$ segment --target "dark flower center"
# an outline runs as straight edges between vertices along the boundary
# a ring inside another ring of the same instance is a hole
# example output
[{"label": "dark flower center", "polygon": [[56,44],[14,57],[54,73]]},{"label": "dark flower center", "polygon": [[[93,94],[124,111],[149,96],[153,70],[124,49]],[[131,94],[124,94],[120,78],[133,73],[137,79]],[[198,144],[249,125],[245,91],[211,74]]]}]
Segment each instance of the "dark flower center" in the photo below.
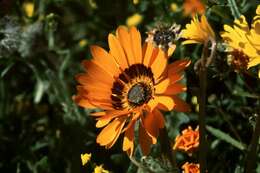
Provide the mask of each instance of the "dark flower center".
[{"label": "dark flower center", "polygon": [[153,74],[151,68],[146,66],[142,64],[136,64],[132,65],[123,71],[114,82],[111,90],[112,92],[111,98],[113,107],[116,109],[132,108],[143,105],[143,104],[148,102],[152,96],[154,83]]},{"label": "dark flower center", "polygon": [[232,58],[231,64],[235,70],[239,71],[243,71],[247,69],[247,66],[249,62],[249,57],[243,53],[244,52],[237,50],[233,50],[235,51],[231,52]]},{"label": "dark flower center", "polygon": [[168,45],[168,43],[172,42],[174,38],[174,33],[172,31],[165,29],[161,30],[159,32],[159,30],[155,32],[154,37],[154,42],[158,45]]},{"label": "dark flower center", "polygon": [[128,99],[129,103],[134,105],[135,106],[139,106],[143,104],[148,101],[151,97],[151,94],[152,92],[149,86],[148,86],[143,83],[138,83],[136,84],[129,90],[128,95]]}]

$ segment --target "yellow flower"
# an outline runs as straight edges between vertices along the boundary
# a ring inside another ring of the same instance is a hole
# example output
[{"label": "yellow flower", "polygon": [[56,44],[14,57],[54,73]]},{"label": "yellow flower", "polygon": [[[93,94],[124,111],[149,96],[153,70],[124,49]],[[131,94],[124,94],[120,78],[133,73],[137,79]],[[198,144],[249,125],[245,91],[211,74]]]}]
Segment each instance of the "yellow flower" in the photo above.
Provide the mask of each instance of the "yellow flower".
[{"label": "yellow flower", "polygon": [[232,62],[233,61],[235,61],[235,65],[239,67],[239,69],[243,69],[252,67],[257,65],[260,64],[260,32],[259,34],[260,28],[260,4],[257,8],[256,13],[257,15],[254,17],[251,29],[250,29],[245,17],[245,16],[241,15],[240,18],[236,19],[234,23],[233,27],[232,27],[228,25],[224,25],[224,29],[225,31],[220,33],[224,41],[227,45],[227,50],[233,58]]},{"label": "yellow flower", "polygon": [[133,0],[133,4],[137,5],[139,2],[139,0]]},{"label": "yellow flower", "polygon": [[85,154],[81,154],[81,158],[82,164],[83,166],[89,162],[91,158],[91,152],[90,154],[86,153]]},{"label": "yellow flower", "polygon": [[32,2],[27,2],[23,3],[23,8],[25,12],[25,13],[28,17],[32,17],[34,12],[34,3]]},{"label": "yellow flower", "polygon": [[198,112],[199,112],[199,106],[197,96],[192,96],[191,103],[192,101],[192,103],[195,107],[195,111]]},{"label": "yellow flower", "polygon": [[127,18],[126,22],[127,26],[136,26],[142,22],[143,18],[143,16],[138,13],[136,13],[131,16]]},{"label": "yellow flower", "polygon": [[215,34],[207,20],[205,16],[203,16],[205,15],[201,16],[200,21],[199,21],[198,17],[194,17],[190,24],[188,24],[186,25],[186,29],[182,30],[182,38],[188,39],[182,43],[184,44],[203,43],[204,43],[210,40],[215,40]]},{"label": "yellow flower", "polygon": [[178,5],[175,3],[171,3],[170,8],[172,12],[177,12],[178,10]]},{"label": "yellow flower", "polygon": [[104,165],[99,165],[101,166],[96,166],[93,173],[109,173],[109,171],[104,169],[103,166]]},{"label": "yellow flower", "polygon": [[79,44],[80,47],[85,47],[88,43],[89,42],[85,39],[81,39],[78,44]]}]

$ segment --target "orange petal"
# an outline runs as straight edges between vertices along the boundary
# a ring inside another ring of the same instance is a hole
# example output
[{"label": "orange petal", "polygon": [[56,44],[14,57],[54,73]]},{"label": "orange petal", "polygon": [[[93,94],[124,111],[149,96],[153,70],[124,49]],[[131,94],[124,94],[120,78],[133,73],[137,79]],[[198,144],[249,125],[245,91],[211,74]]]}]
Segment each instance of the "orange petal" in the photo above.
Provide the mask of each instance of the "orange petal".
[{"label": "orange petal", "polygon": [[141,122],[139,125],[139,141],[140,145],[143,155],[148,155],[150,152],[150,147],[152,143],[152,139],[151,138],[146,131],[143,126]]},{"label": "orange petal", "polygon": [[191,110],[189,105],[184,101],[178,97],[176,96],[172,96],[175,104],[174,110],[181,112],[190,112]]},{"label": "orange petal", "polygon": [[[124,132],[133,124],[131,123],[135,123],[137,120],[137,118],[138,120],[140,116],[140,112],[135,112],[133,116],[129,116],[128,119],[129,122],[128,125],[121,131]],[[128,112],[129,114],[129,111]]]},{"label": "orange petal", "polygon": [[154,47],[152,44],[153,43],[147,42],[149,43],[145,43],[143,47],[143,56],[144,54],[143,60],[143,64],[146,66],[148,66],[150,62],[151,57],[153,53]]},{"label": "orange petal", "polygon": [[130,28],[130,32],[131,42],[132,46],[135,59],[135,63],[142,63],[142,53],[141,38],[140,32],[135,28],[137,27],[132,27]]},{"label": "orange petal", "polygon": [[162,50],[159,50],[159,52],[156,58],[152,64],[151,67],[152,71],[154,75],[154,79],[156,80],[161,76],[165,69],[167,65],[167,58]]},{"label": "orange petal", "polygon": [[175,95],[183,92],[187,90],[186,86],[182,84],[179,83],[175,83],[171,85],[166,89],[167,90],[163,93],[166,95]]},{"label": "orange petal", "polygon": [[169,111],[170,111],[174,108],[175,104],[173,99],[171,97],[167,96],[155,96],[156,101],[161,104],[165,106],[168,110]]},{"label": "orange petal", "polygon": [[114,145],[117,140],[119,136],[122,132],[122,130],[126,121],[125,117],[124,120],[122,124],[121,123],[120,127],[118,127],[117,131],[117,135],[115,137],[112,142],[109,143],[106,147],[106,148],[110,148]]},{"label": "orange petal", "polygon": [[150,67],[153,62],[154,62],[157,57],[159,53],[159,50],[161,53],[160,48],[156,47],[154,47],[153,50],[152,54],[149,60],[148,66]]},{"label": "orange petal", "polygon": [[152,99],[147,103],[149,104],[147,104],[150,109],[151,112],[158,104],[158,101],[154,98]]},{"label": "orange petal", "polygon": [[144,119],[144,126],[145,130],[149,133],[148,134],[151,138],[152,139],[152,143],[155,144],[157,143],[157,138],[159,133],[159,129],[156,119],[157,121],[155,114],[154,116],[153,112],[149,112],[148,116],[147,114],[146,117]]},{"label": "orange petal", "polygon": [[83,85],[86,85],[91,84],[101,88],[110,88],[111,86],[110,82],[109,84],[103,82],[99,80],[96,79],[98,78],[94,78],[86,73],[82,73],[77,75],[75,76],[77,77],[75,77],[78,82]]},{"label": "orange petal", "polygon": [[174,74],[168,75],[168,77],[170,80],[170,84],[176,83],[177,82],[183,79],[184,76],[182,74],[176,73]]},{"label": "orange petal", "polygon": [[180,73],[181,72],[190,65],[191,61],[186,59],[181,59],[183,60],[178,60],[173,63],[169,65],[168,66],[168,75],[170,76],[176,73]]},{"label": "orange petal", "polygon": [[114,118],[124,115],[128,114],[130,112],[118,110],[110,110],[112,111],[107,111],[104,113],[106,114],[101,117],[97,118],[98,122],[97,120],[96,127],[98,128],[102,127],[106,125]]},{"label": "orange petal", "polygon": [[92,116],[97,116],[95,117],[104,116],[106,113],[106,111],[102,111],[100,112],[94,112],[89,114]]},{"label": "orange petal", "polygon": [[156,121],[159,128],[164,128],[165,124],[165,121],[163,115],[158,109],[154,109],[154,111],[153,112],[156,118]]},{"label": "orange petal", "polygon": [[133,153],[134,147],[134,133],[135,121],[134,121],[125,132],[125,134],[123,142],[123,151],[126,151],[129,156],[131,157]]},{"label": "orange petal", "polygon": [[126,27],[120,26],[119,26],[117,30],[117,35],[122,47],[123,47],[124,51],[126,54],[129,64],[130,65],[136,64],[135,63],[136,61],[134,56],[133,54],[133,50],[131,42],[131,40],[129,32],[128,32]]},{"label": "orange petal", "polygon": [[93,60],[94,62],[106,71],[110,73],[113,76],[117,76],[120,72],[119,68],[113,56],[108,53],[102,48],[98,46],[91,46],[90,49],[92,55],[94,59]]},{"label": "orange petal", "polygon": [[118,135],[121,131],[123,127],[125,120],[125,118],[119,118],[114,120],[109,124],[101,131],[97,137],[96,142],[100,144],[101,146],[105,146],[108,145],[116,139],[117,139],[119,135]]},{"label": "orange petal", "polygon": [[109,34],[108,39],[110,50],[111,55],[113,56],[116,61],[120,66],[122,69],[123,71],[126,68],[128,68],[128,62],[123,49],[119,41],[113,34]]},{"label": "orange petal", "polygon": [[91,76],[97,80],[102,81],[104,83],[108,84],[112,86],[113,80],[114,82],[113,76],[112,76],[97,65],[94,63],[90,61],[84,60],[82,63],[85,68],[86,70],[87,68],[87,73],[90,77]]},{"label": "orange petal", "polygon": [[97,107],[93,105],[89,102],[90,101],[85,98],[83,98],[79,95],[75,95],[77,96],[73,96],[73,99],[76,104],[82,107],[90,109],[94,109],[97,108]]},{"label": "orange petal", "polygon": [[168,52],[168,57],[172,56],[172,55],[174,52],[176,48],[176,45],[171,45],[173,46],[169,47]]},{"label": "orange petal", "polygon": [[168,87],[170,83],[170,79],[168,78],[166,78],[166,79],[162,81],[158,84],[155,86],[155,93],[157,94],[161,94],[165,92]]}]

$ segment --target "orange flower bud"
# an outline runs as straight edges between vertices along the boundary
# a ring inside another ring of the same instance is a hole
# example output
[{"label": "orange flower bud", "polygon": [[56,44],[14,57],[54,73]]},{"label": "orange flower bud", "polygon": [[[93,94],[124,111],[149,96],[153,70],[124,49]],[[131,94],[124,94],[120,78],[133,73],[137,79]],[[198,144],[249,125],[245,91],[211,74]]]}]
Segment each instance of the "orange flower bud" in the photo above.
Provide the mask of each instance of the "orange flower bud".
[{"label": "orange flower bud", "polygon": [[175,139],[175,144],[173,148],[175,150],[180,150],[186,152],[191,153],[198,148],[199,144],[199,130],[198,126],[194,131],[190,126],[188,128],[183,130],[181,133],[181,135],[178,135]]}]

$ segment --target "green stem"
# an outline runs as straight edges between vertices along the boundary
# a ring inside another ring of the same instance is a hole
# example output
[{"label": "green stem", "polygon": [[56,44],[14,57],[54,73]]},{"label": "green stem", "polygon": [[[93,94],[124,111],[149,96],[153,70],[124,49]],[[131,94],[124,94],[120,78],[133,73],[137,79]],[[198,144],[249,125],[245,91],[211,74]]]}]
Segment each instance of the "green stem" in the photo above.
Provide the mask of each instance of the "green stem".
[{"label": "green stem", "polygon": [[257,150],[258,144],[260,133],[260,115],[257,115],[256,122],[255,130],[254,131],[249,148],[247,155],[246,162],[246,171],[244,172],[249,173],[253,173],[256,165],[257,154]]}]

